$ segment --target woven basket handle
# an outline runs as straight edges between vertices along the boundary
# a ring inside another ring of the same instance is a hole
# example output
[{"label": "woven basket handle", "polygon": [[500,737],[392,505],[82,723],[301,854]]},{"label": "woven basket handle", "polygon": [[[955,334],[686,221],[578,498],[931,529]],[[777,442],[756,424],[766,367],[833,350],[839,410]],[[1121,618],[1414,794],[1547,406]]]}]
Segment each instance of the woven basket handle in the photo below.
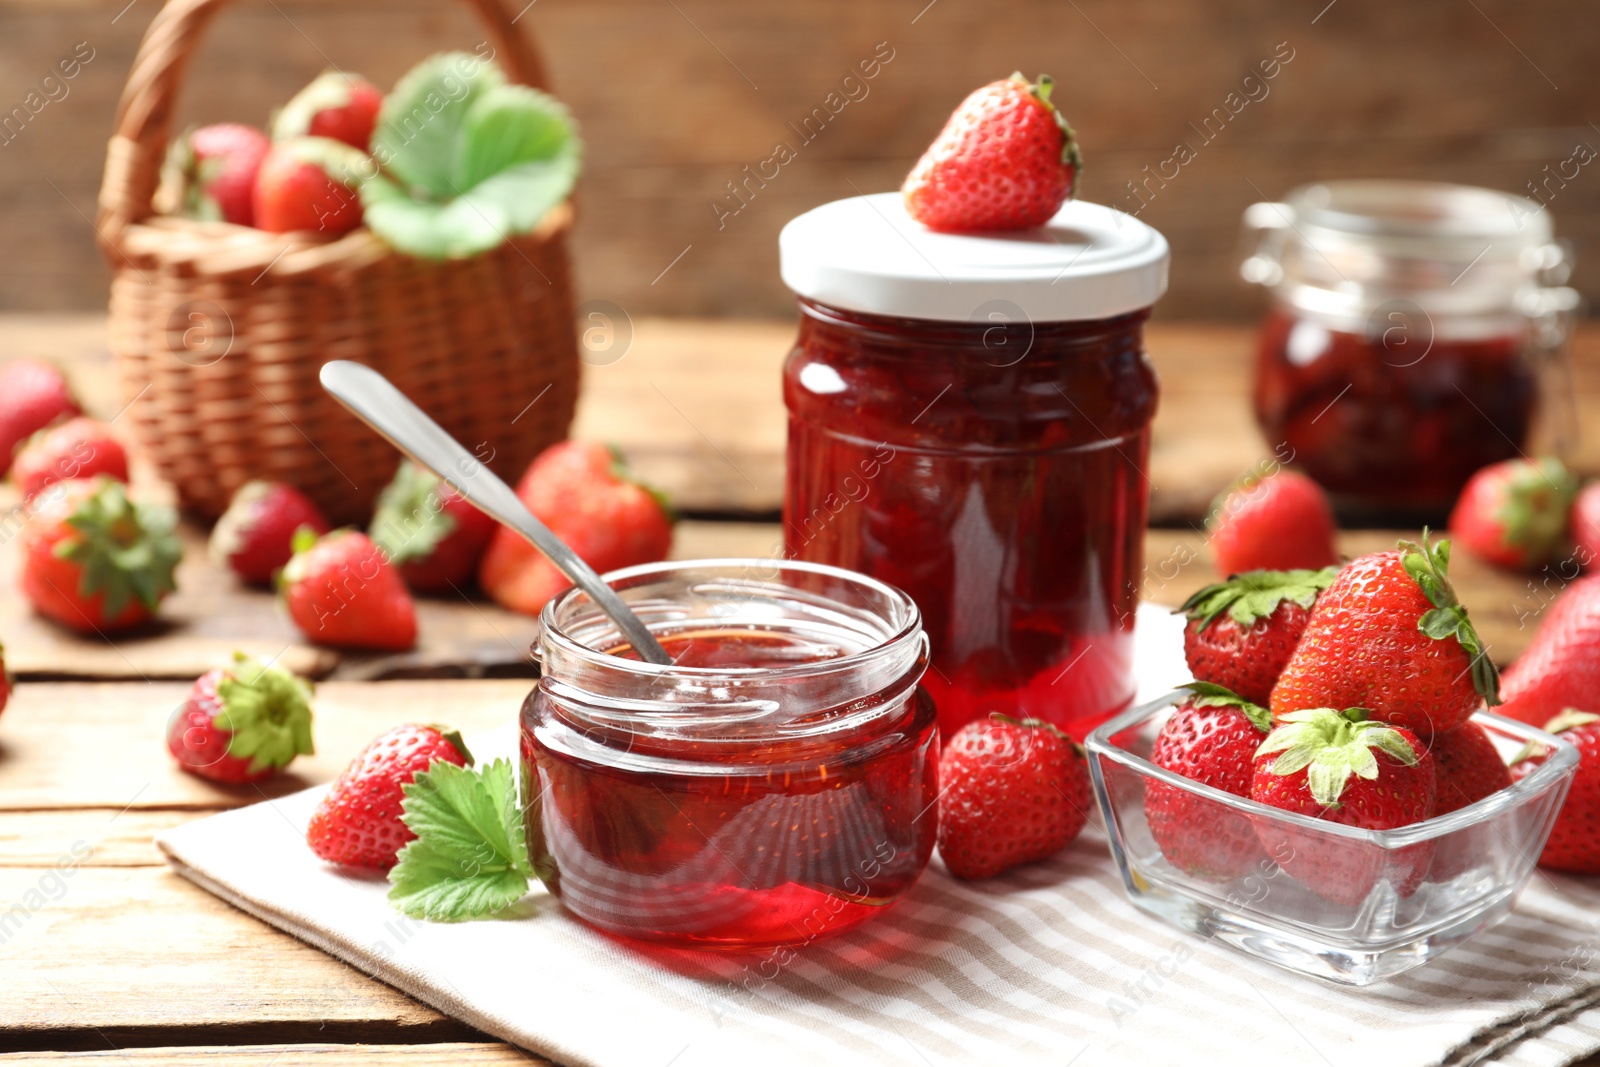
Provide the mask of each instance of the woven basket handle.
[{"label": "woven basket handle", "polygon": [[[169,0],[149,26],[134,62],[118,106],[114,133],[109,143],[97,219],[98,243],[113,268],[126,261],[120,248],[126,228],[151,216],[168,144],[173,107],[191,55],[211,20],[229,0]],[[533,42],[513,25],[517,18],[503,0],[464,0],[477,14],[487,29],[497,62],[512,81],[547,90],[544,67]]]}]

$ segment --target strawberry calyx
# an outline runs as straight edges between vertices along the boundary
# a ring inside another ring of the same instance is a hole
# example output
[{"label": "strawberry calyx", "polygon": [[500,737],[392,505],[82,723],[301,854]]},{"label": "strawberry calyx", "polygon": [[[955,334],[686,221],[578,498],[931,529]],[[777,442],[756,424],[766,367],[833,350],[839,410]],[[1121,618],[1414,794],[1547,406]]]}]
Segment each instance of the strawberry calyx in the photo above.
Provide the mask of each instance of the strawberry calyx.
[{"label": "strawberry calyx", "polygon": [[1376,748],[1409,767],[1417,763],[1420,755],[1397,729],[1367,719],[1365,709],[1350,709],[1344,712],[1329,708],[1295,711],[1280,718],[1283,724],[1273,731],[1256,751],[1257,757],[1277,752],[1282,753],[1267,771],[1283,777],[1306,769],[1308,789],[1314,799],[1325,808],[1336,808],[1352,776],[1374,781],[1380,769],[1372,750]]},{"label": "strawberry calyx", "polygon": [[1272,729],[1271,713],[1268,709],[1245,699],[1226,687],[1211,682],[1194,681],[1179,687],[1194,694],[1187,702],[1197,707],[1231,707],[1241,711],[1262,734],[1269,734]]},{"label": "strawberry calyx", "polygon": [[320,536],[315,529],[308,525],[302,525],[296,529],[291,537],[291,559],[279,573],[278,584],[280,590],[308,578],[305,556],[312,549],[325,537],[331,538],[352,532],[347,528],[342,528]]},{"label": "strawberry calyx", "polygon": [[1189,620],[1199,621],[1199,629],[1204,630],[1225,611],[1239,626],[1248,627],[1271,615],[1287,600],[1309,610],[1321,591],[1329,587],[1340,572],[1338,565],[1319,569],[1257,570],[1240,573],[1224,581],[1205,586],[1189,597],[1174,613],[1184,612]]},{"label": "strawberry calyx", "polygon": [[662,509],[670,523],[678,522],[680,515],[664,491],[640,479],[633,474],[620,448],[614,444],[607,444],[606,447],[612,459],[609,472],[617,481],[635,486],[646,492]]},{"label": "strawberry calyx", "polygon": [[1522,549],[1532,556],[1543,556],[1556,548],[1566,532],[1568,515],[1578,490],[1578,482],[1559,459],[1547,456],[1537,461],[1519,462],[1503,484],[1503,497],[1493,514],[1503,527],[1505,541]]},{"label": "strawberry calyx", "polygon": [[1029,92],[1050,114],[1063,134],[1063,142],[1060,161],[1064,165],[1071,165],[1074,169],[1072,184],[1067,193],[1067,199],[1072,199],[1075,195],[1083,165],[1082,153],[1075,132],[1060,111],[1049,99],[1054,84],[1053,77],[1042,73],[1036,82],[1030,82],[1018,71],[1013,73],[1010,79],[1026,86]]},{"label": "strawberry calyx", "polygon": [[1002,723],[1028,730],[1041,730],[1049,733],[1066,742],[1080,755],[1086,755],[1086,749],[1069,734],[1053,724],[1043,720],[1031,717],[1019,719],[1001,712],[991,712],[988,717],[989,721]]},{"label": "strawberry calyx", "polygon": [[256,774],[270,767],[284,767],[298,755],[313,755],[311,698],[312,686],[283,668],[267,665],[241,652],[234,653],[234,661],[216,685],[222,708],[212,721],[217,728],[229,732],[228,755],[250,759],[249,773]]},{"label": "strawberry calyx", "polygon": [[1474,686],[1490,708],[1500,704],[1498,671],[1488,656],[1469,619],[1467,609],[1461,604],[1449,579],[1450,539],[1444,538],[1430,546],[1428,529],[1423,527],[1421,545],[1407,540],[1398,541],[1402,565],[1434,607],[1418,618],[1417,629],[1435,640],[1455,639],[1471,659],[1471,674]]},{"label": "strawberry calyx", "polygon": [[[1544,732],[1551,734],[1560,734],[1569,730],[1600,721],[1600,716],[1574,708],[1569,707],[1550,719],[1542,728]],[[1549,751],[1547,747],[1535,741],[1528,741],[1509,762],[1512,767],[1527,760],[1545,756]]]},{"label": "strawberry calyx", "polygon": [[176,531],[176,515],[170,508],[132,502],[123,483],[102,475],[98,486],[65,521],[77,536],[61,540],[53,550],[55,556],[78,564],[82,571],[79,593],[85,597],[103,595],[103,613],[109,618],[119,615],[132,599],[154,612],[164,595],[175,590],[174,572],[183,552]]},{"label": "strawberry calyx", "polygon": [[428,728],[435,731],[461,755],[467,766],[472,766],[475,760],[473,755],[465,744],[461,734],[458,730],[442,725],[428,724]]},{"label": "strawberry calyx", "polygon": [[377,508],[369,530],[371,538],[393,563],[400,564],[429,557],[443,540],[458,528],[458,522],[443,505],[444,482],[435,474],[406,459],[398,466],[394,477],[378,497]]}]

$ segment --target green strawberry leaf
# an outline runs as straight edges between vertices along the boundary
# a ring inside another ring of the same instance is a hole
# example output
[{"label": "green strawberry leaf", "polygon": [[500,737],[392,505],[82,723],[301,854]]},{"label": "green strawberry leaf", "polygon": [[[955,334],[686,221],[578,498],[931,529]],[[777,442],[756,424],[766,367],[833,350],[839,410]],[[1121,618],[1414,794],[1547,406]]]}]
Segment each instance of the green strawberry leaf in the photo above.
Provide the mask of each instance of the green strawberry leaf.
[{"label": "green strawberry leaf", "polygon": [[458,921],[482,917],[508,908],[527,892],[532,874],[511,764],[503,759],[474,770],[438,760],[404,787],[403,822],[418,836],[401,850],[396,866],[391,870],[389,899],[408,916],[435,921]]},{"label": "green strawberry leaf", "polygon": [[251,760],[249,771],[254,774],[269,767],[283,767],[300,754],[313,755],[311,685],[284,669],[263,664],[239,651],[235,653],[233,666],[223,675],[216,688],[223,705],[213,724],[231,734],[227,754]]},{"label": "green strawberry leaf", "polygon": [[508,85],[497,69],[461,52],[432,57],[408,74],[386,100],[374,141],[374,154],[386,172],[361,186],[366,225],[396,249],[421,258],[464,258],[495,248],[511,236],[531,233],[552,209],[568,197],[578,175],[580,147],[571,118],[563,105],[548,95],[524,86]]},{"label": "green strawberry leaf", "polygon": [[396,564],[426,559],[459,524],[443,507],[441,478],[406,459],[398,467],[394,477],[380,495],[369,533],[375,544]]},{"label": "green strawberry leaf", "polygon": [[1430,546],[1428,528],[1423,528],[1421,544],[1405,540],[1398,541],[1403,567],[1434,607],[1418,618],[1418,630],[1435,640],[1455,639],[1471,660],[1471,675],[1476,691],[1483,696],[1487,706],[1494,707],[1502,703],[1499,693],[1499,674],[1470,621],[1467,610],[1460,602],[1448,577],[1451,542],[1446,538]]},{"label": "green strawberry leaf", "polygon": [[1414,765],[1420,757],[1412,745],[1392,727],[1327,708],[1293,712],[1283,717],[1283,724],[1273,731],[1257,750],[1257,756],[1279,752],[1283,753],[1267,770],[1282,777],[1306,769],[1308,790],[1317,802],[1327,808],[1337,807],[1351,776],[1376,780],[1380,769],[1370,749],[1378,748],[1406,766]]},{"label": "green strawberry leaf", "polygon": [[1198,621],[1200,630],[1206,628],[1225,611],[1239,625],[1247,627],[1271,615],[1285,600],[1310,609],[1320,592],[1330,586],[1341,570],[1337,565],[1316,570],[1298,569],[1281,571],[1258,570],[1241,573],[1221,582],[1205,586],[1189,597],[1177,610]]},{"label": "green strawberry leaf", "polygon": [[1198,707],[1233,707],[1239,709],[1255,727],[1264,733],[1270,732],[1272,728],[1271,714],[1267,709],[1245,699],[1226,687],[1207,681],[1194,681],[1179,687],[1195,694],[1188,702]]}]

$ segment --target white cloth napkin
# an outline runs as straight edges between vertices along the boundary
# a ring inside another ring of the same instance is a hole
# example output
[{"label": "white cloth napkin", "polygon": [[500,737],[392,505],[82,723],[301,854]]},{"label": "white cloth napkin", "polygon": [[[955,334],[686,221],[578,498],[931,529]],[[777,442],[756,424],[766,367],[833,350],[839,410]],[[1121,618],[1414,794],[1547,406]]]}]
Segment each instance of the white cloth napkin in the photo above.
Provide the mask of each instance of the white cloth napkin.
[{"label": "white cloth napkin", "polygon": [[[1262,1063],[1370,1067],[1483,1063],[1554,1067],[1600,1050],[1600,884],[1539,872],[1505,922],[1431,964],[1361,991],[1291,974],[1160,923],[1129,905],[1097,824],[1056,859],[977,884],[954,881],[937,862],[895,908],[854,931],[793,950],[748,958],[689,952],[642,953],[610,941],[568,918],[555,900],[537,889],[509,917],[448,926],[411,921],[388,907],[385,880],[340,873],[317,860],[304,845],[303,830],[323,787],[185,824],[157,839],[176,871],[239,907],[456,1018],[571,1067],[691,1067],[724,1063],[786,1067],[969,1064],[1033,1065],[1168,1064],[1227,1067]],[[1159,610],[1142,610],[1137,655],[1143,700],[1186,680],[1177,621]],[[472,741],[479,757],[514,756],[514,728]]]}]

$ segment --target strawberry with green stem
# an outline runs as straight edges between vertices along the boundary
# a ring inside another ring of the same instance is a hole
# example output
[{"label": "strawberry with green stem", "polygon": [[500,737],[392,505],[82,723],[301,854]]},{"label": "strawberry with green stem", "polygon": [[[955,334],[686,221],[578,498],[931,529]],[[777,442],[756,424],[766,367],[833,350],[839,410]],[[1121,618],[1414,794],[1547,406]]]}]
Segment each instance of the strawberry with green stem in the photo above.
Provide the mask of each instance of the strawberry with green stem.
[{"label": "strawberry with green stem", "polygon": [[[1205,785],[1239,797],[1249,797],[1256,751],[1272,729],[1268,710],[1211,681],[1198,681],[1183,687],[1193,694],[1175,706],[1158,735],[1149,759],[1158,766]],[[1265,860],[1251,821],[1224,804],[1192,791],[1152,779],[1146,785],[1144,807],[1151,835],[1167,860],[1193,876],[1221,882],[1244,874]]]},{"label": "strawberry with green stem", "polygon": [[1549,456],[1540,460],[1512,459],[1477,470],[1463,489],[1449,519],[1450,532],[1467,550],[1493,564],[1514,569],[1536,569],[1551,560],[1566,542],[1569,514],[1578,491],[1577,481],[1559,460]]},{"label": "strawberry with green stem", "polygon": [[472,580],[481,558],[497,528],[495,521],[468,501],[435,474],[407,460],[402,462],[380,497],[369,531],[372,539],[399,568],[402,578],[414,592],[447,593]]},{"label": "strawberry with green stem", "polygon": [[1050,99],[1054,81],[1046,75],[1031,83],[1019,73],[980,88],[964,99],[906,178],[901,190],[908,215],[931,229],[951,232],[1016,230],[1044,225],[1073,196],[1083,160],[1075,133]]},{"label": "strawberry with green stem", "polygon": [[[1287,812],[1368,830],[1390,830],[1431,818],[1436,802],[1437,782],[1433,759],[1413,731],[1368,719],[1364,709],[1314,708],[1290,713],[1257,750],[1249,798]],[[1254,821],[1259,842],[1291,876],[1325,899],[1350,906],[1359,905],[1380,882],[1388,882],[1401,897],[1414,892],[1429,864],[1433,846],[1426,842],[1388,850],[1369,842],[1316,833],[1283,821],[1256,815]]]},{"label": "strawberry with green stem", "polygon": [[288,765],[297,755],[313,753],[312,732],[311,685],[283,668],[267,665],[242,653],[235,653],[233,665],[202,674],[168,726],[167,748],[185,771],[228,784],[256,782],[270,777]]},{"label": "strawberry with green stem", "polygon": [[304,526],[293,537],[294,555],[280,573],[280,595],[292,622],[312,641],[332,646],[401,651],[415,646],[417,631],[415,603],[396,569],[365,534],[343,528],[320,537]]},{"label": "strawberry with green stem", "polygon": [[1318,595],[1335,580],[1339,568],[1329,566],[1320,570],[1249,571],[1197,590],[1178,610],[1188,615],[1184,636],[1185,659],[1195,678],[1225,687],[1250,702],[1263,705],[1269,703],[1272,687],[1293,653],[1305,628]]},{"label": "strawberry with green stem", "polygon": [[1346,565],[1332,584],[1319,595],[1311,620],[1272,691],[1271,708],[1279,723],[1300,710],[1331,707],[1363,707],[1372,719],[1408,729],[1424,739],[1460,726],[1483,704],[1498,704],[1498,675],[1448,577],[1449,540],[1430,545],[1426,529],[1420,544],[1401,540],[1397,550],[1363,556]]}]

